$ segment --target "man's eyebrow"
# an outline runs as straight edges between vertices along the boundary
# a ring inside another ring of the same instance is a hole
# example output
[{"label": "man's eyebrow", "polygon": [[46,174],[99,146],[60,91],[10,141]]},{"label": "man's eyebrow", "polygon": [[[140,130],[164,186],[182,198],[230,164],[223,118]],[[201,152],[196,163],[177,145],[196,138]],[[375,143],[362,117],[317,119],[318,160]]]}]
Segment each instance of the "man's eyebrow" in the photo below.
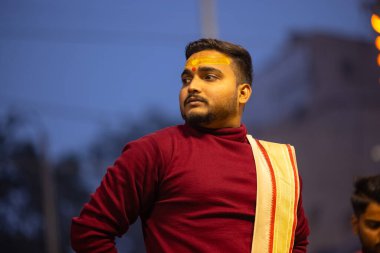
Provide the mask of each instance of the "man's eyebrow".
[{"label": "man's eyebrow", "polygon": [[187,69],[183,70],[183,72],[181,73],[181,77],[186,76],[184,75],[191,76],[193,75],[191,71],[188,69]]},{"label": "man's eyebrow", "polygon": [[223,75],[223,72],[216,68],[210,67],[199,67],[198,71],[203,72],[211,72],[221,75]]},{"label": "man's eyebrow", "polygon": [[380,220],[377,219],[367,218],[366,217],[365,222],[368,222],[380,224]]}]

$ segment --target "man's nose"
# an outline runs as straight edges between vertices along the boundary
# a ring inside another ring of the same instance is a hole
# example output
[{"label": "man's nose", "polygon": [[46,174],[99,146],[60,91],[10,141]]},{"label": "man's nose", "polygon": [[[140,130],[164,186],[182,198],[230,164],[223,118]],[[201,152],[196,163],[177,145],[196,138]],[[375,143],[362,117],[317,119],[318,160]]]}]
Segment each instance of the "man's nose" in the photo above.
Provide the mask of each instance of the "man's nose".
[{"label": "man's nose", "polygon": [[201,90],[201,86],[202,84],[200,78],[196,76],[195,75],[188,86],[188,92],[191,93],[199,93]]}]

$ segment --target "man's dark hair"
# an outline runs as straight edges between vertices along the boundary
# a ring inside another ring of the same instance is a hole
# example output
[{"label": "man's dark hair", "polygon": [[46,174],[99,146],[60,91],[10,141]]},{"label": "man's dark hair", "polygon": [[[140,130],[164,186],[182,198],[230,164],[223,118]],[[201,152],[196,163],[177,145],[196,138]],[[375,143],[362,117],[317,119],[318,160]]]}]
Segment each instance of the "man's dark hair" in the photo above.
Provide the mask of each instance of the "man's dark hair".
[{"label": "man's dark hair", "polygon": [[354,211],[355,215],[358,217],[366,211],[366,209],[370,202],[376,202],[380,205],[380,175],[374,175],[376,176],[363,177],[356,180],[354,185],[355,189],[353,194],[351,197],[351,201]]},{"label": "man's dark hair", "polygon": [[186,47],[186,60],[195,53],[206,50],[215,50],[226,55],[232,59],[234,64],[234,70],[237,77],[238,84],[247,83],[250,85],[252,84],[253,76],[253,70],[251,57],[248,51],[242,47],[228,42],[215,39],[206,39],[205,38],[189,43]]}]

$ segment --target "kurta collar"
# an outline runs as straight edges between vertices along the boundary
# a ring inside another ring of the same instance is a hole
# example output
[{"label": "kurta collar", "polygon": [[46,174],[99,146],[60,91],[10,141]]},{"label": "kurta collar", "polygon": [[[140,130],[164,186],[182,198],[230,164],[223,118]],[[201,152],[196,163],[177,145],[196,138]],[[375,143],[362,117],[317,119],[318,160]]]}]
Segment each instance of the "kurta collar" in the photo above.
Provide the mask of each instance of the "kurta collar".
[{"label": "kurta collar", "polygon": [[197,132],[200,136],[204,134],[209,134],[226,139],[231,140],[233,140],[241,142],[247,142],[246,136],[247,134],[247,130],[245,125],[243,124],[242,123],[240,127],[232,128],[228,128],[212,129],[200,127],[195,127],[185,124],[185,128],[187,128],[192,132],[196,134]]}]

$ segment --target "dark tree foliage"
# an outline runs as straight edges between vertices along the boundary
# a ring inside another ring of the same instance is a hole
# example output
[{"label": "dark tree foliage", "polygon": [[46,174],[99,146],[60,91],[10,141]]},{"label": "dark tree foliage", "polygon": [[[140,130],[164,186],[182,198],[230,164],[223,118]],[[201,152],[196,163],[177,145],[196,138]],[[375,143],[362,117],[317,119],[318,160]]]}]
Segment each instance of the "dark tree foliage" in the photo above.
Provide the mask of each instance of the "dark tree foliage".
[{"label": "dark tree foliage", "polygon": [[42,211],[40,179],[40,170],[41,166],[39,158],[33,143],[25,140],[20,140],[16,138],[20,121],[13,116],[9,116],[0,121],[0,225],[0,248],[5,252],[40,252],[43,247],[42,228]]},{"label": "dark tree foliage", "polygon": [[[43,167],[47,164],[50,171],[58,220],[59,249],[61,253],[71,253],[69,237],[72,217],[78,216],[84,203],[89,200],[90,194],[100,182],[101,177],[121,152],[126,143],[158,129],[172,125],[174,121],[164,117],[156,110],[150,110],[146,115],[145,119],[133,123],[126,120],[118,131],[101,133],[95,140],[93,145],[83,154],[67,154],[54,161],[47,161],[38,139],[42,136],[26,136],[21,133],[32,124],[26,120],[29,115],[10,114],[0,119],[0,244],[1,252],[9,252],[48,253],[46,249],[46,232],[44,228],[43,195],[42,177]],[[139,253],[144,252],[142,233],[138,225],[133,225],[127,235],[116,242],[121,252],[130,253]]]},{"label": "dark tree foliage", "polygon": [[70,242],[69,238],[70,232],[71,219],[79,214],[78,211],[88,199],[89,194],[82,182],[80,174],[81,164],[79,157],[74,154],[72,154],[61,159],[54,168],[54,177],[56,184],[56,197],[60,231],[59,231],[62,250],[61,252],[70,252]]},{"label": "dark tree foliage", "polygon": [[[0,242],[1,252],[21,252],[42,253],[46,252],[44,222],[43,201],[42,170],[44,163],[39,145],[32,139],[21,135],[26,123],[21,116],[8,115],[5,119],[0,119]],[[71,252],[69,245],[69,228],[71,219],[89,195],[86,189],[81,183],[80,175],[80,159],[75,154],[60,159],[55,166],[50,164],[49,170],[51,171],[55,195],[55,199],[59,228],[60,253]]]}]

